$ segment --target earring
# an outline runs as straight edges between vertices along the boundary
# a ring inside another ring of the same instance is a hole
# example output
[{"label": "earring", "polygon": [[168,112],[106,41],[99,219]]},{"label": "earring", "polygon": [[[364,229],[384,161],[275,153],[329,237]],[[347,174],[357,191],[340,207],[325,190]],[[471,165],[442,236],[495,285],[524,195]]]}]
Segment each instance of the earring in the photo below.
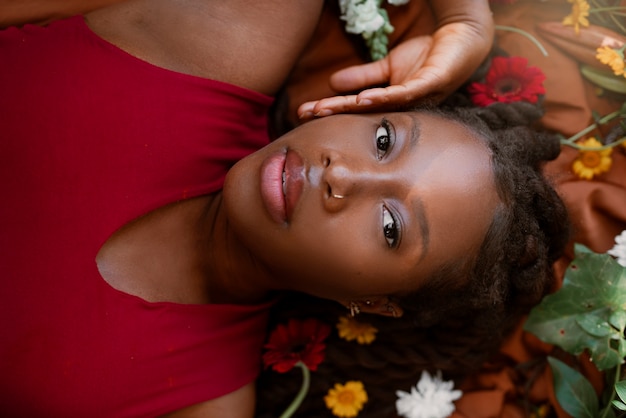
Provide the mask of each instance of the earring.
[{"label": "earring", "polygon": [[359,305],[355,302],[351,301],[348,306],[347,308],[349,309],[351,318],[352,317],[356,317],[355,316],[360,313],[360,309]]},{"label": "earring", "polygon": [[345,198],[345,196],[336,194],[334,194],[331,196],[337,199],[341,199]]},{"label": "earring", "polygon": [[399,317],[395,308],[391,302],[387,302],[385,306],[386,310],[395,318]]}]

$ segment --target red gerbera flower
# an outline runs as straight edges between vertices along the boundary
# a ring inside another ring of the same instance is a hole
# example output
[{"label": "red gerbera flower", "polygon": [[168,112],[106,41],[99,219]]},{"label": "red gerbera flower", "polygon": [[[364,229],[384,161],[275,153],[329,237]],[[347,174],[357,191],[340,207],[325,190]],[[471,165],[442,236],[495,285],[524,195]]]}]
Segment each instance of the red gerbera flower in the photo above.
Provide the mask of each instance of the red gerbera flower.
[{"label": "red gerbera flower", "polygon": [[288,321],[287,325],[278,325],[271,334],[268,343],[263,347],[269,351],[263,355],[263,360],[265,367],[270,367],[277,372],[284,373],[292,369],[298,361],[302,361],[310,370],[315,371],[324,358],[324,353],[325,345],[323,342],[330,333],[331,327],[326,324],[314,319],[299,320],[293,319]]},{"label": "red gerbera flower", "polygon": [[509,103],[519,101],[526,101],[532,103],[536,103],[540,95],[546,93],[542,83],[546,77],[538,67],[527,67],[527,59],[520,57],[494,57],[492,61],[491,66],[485,78],[485,83],[473,83],[468,87],[473,103],[480,106],[486,106],[492,103],[498,102]]}]

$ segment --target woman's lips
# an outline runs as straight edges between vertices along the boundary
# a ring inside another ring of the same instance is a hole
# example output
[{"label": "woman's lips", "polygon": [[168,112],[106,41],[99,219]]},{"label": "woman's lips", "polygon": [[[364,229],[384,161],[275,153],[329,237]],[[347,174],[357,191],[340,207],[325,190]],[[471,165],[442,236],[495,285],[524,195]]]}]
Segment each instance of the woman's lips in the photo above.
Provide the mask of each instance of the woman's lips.
[{"label": "woman's lips", "polygon": [[286,150],[270,156],[262,163],[261,170],[261,178],[260,187],[262,200],[271,218],[276,222],[280,224],[284,223],[286,219],[285,197],[283,193],[283,174],[286,158]]},{"label": "woman's lips", "polygon": [[304,166],[302,158],[295,152],[291,150],[285,150],[268,157],[263,163],[261,167],[261,194],[263,202],[271,218],[276,222],[280,224],[290,220],[302,192],[304,180]]},{"label": "woman's lips", "polygon": [[284,170],[284,186],[286,205],[286,218],[290,221],[303,189],[305,173],[304,164],[302,159],[294,150],[290,150],[287,152]]}]

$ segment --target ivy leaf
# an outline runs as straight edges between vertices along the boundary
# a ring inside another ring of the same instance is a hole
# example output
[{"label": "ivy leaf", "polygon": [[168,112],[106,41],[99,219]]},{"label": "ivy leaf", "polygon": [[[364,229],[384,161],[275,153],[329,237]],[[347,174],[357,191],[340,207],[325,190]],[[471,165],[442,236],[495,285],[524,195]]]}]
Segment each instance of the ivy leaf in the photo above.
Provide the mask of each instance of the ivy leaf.
[{"label": "ivy leaf", "polygon": [[598,254],[581,245],[576,244],[576,257],[567,269],[562,288],[555,293],[545,297],[541,303],[532,310],[524,328],[546,342],[557,345],[572,354],[577,355],[588,349],[593,361],[600,371],[612,368],[622,363],[626,349],[623,336],[623,325],[626,321],[626,268],[622,267],[609,254]]},{"label": "ivy leaf", "polygon": [[615,311],[617,312],[613,312],[613,313],[609,319],[609,323],[618,330],[623,333],[623,332],[626,327],[626,312],[624,311]]},{"label": "ivy leaf", "polygon": [[601,312],[594,311],[587,313],[578,315],[576,318],[576,323],[585,331],[593,336],[600,337],[605,337],[619,332],[610,325],[604,318],[605,315],[601,315]]},{"label": "ivy leaf", "polygon": [[590,382],[581,374],[564,363],[552,357],[547,357],[552,370],[555,393],[559,403],[567,413],[576,418],[594,418],[598,416],[599,409],[597,396]]}]

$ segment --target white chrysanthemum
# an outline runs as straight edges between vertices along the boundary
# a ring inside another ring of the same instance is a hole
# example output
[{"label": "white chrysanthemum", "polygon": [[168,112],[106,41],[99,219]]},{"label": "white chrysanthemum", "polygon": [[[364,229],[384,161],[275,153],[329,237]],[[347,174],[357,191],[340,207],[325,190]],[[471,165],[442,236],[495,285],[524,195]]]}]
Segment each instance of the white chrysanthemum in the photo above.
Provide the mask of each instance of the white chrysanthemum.
[{"label": "white chrysanthemum", "polygon": [[398,398],[396,402],[396,408],[399,415],[408,418],[444,418],[450,416],[455,409],[453,401],[459,399],[462,395],[462,391],[458,390],[452,390],[454,383],[451,381],[442,381],[440,372],[433,378],[428,372],[423,371],[420,379],[416,386],[411,388],[411,393],[400,391],[396,392]]},{"label": "white chrysanthemum", "polygon": [[354,34],[372,34],[385,25],[385,20],[380,11],[377,0],[340,0],[340,7],[342,11],[341,19],[346,21],[346,32]]},{"label": "white chrysanthemum", "polygon": [[626,268],[626,229],[621,234],[615,237],[615,243],[614,247],[606,252],[616,258],[618,263]]},{"label": "white chrysanthemum", "polygon": [[388,3],[395,6],[403,5],[407,4],[410,0],[388,0]]},{"label": "white chrysanthemum", "polygon": [[360,1],[358,0],[339,0],[339,4],[341,13],[342,15],[345,14],[347,9],[348,5],[356,1]]}]

